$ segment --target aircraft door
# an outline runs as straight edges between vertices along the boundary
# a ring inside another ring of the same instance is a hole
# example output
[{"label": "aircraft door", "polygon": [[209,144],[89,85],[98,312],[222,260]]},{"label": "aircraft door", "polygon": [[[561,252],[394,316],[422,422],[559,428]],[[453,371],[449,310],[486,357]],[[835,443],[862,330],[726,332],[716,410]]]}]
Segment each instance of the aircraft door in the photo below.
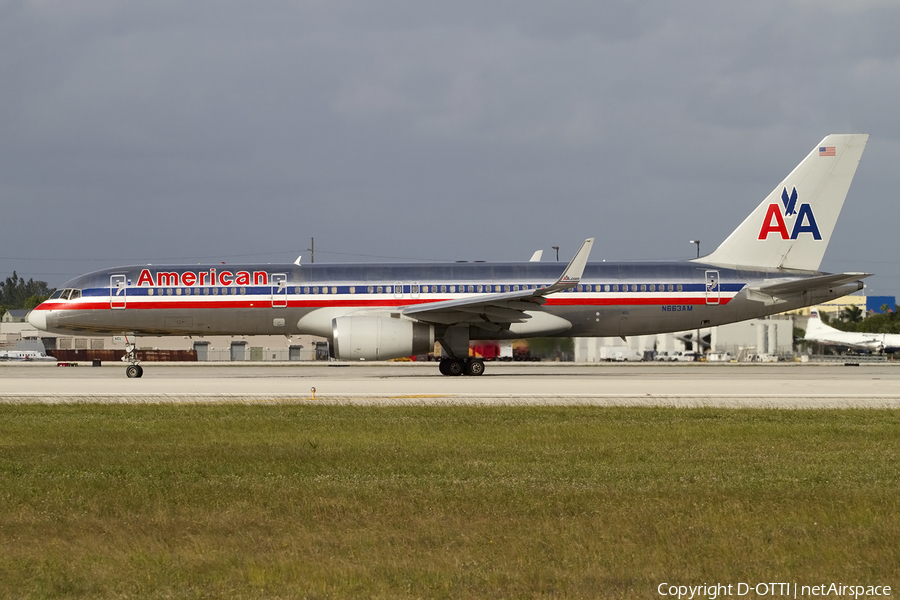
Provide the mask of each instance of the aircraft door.
[{"label": "aircraft door", "polygon": [[705,273],[705,278],[706,304],[711,305],[716,305],[720,304],[720,295],[719,272],[714,270],[707,270]]},{"label": "aircraft door", "polygon": [[272,282],[272,307],[278,308],[287,306],[287,276],[283,273],[276,273],[272,275],[271,284]]},{"label": "aircraft door", "polygon": [[122,309],[126,308],[127,288],[127,280],[126,275],[110,275],[110,309]]}]

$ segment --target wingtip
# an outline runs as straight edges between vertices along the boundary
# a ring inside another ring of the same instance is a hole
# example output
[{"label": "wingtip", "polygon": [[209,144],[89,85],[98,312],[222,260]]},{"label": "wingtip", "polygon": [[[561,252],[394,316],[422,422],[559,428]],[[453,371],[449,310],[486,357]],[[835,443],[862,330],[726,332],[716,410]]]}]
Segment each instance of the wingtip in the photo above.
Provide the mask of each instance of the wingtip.
[{"label": "wingtip", "polygon": [[587,238],[584,242],[569,264],[566,268],[557,283],[563,283],[572,282],[577,283],[581,278],[592,248],[593,243],[595,238]]}]

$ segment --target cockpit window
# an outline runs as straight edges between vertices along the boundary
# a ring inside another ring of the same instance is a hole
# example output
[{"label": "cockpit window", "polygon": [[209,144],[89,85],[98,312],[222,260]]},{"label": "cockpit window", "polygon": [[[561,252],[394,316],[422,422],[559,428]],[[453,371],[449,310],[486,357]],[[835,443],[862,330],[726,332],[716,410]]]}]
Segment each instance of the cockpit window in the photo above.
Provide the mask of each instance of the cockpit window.
[{"label": "cockpit window", "polygon": [[57,290],[48,298],[51,299],[55,299],[60,298],[60,297],[66,290]]},{"label": "cockpit window", "polygon": [[69,297],[70,301],[81,297],[81,290],[79,289],[73,289]]}]

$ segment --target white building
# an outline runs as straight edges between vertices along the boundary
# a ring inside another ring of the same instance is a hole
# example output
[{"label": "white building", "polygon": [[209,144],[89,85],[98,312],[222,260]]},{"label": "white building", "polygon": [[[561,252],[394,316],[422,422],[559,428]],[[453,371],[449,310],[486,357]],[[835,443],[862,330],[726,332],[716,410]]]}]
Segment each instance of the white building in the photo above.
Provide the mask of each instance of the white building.
[{"label": "white building", "polygon": [[[700,330],[700,335],[704,342],[708,341],[710,352],[727,352],[736,358],[742,353],[760,355],[765,354],[784,357],[793,355],[793,318],[788,315],[740,322]],[[574,340],[575,362],[602,362],[604,354],[602,347],[627,346],[633,354],[644,355],[651,352],[671,354],[687,350],[688,345],[695,349],[693,342],[697,335],[697,329],[682,332],[630,337],[578,338]]]},{"label": "white building", "polygon": [[[327,358],[327,344],[323,338],[307,335],[275,336],[139,336],[133,341],[139,350],[196,350],[198,361],[308,361]],[[0,322],[0,346],[12,346],[21,341],[38,340],[43,342],[46,350],[125,350],[125,340],[123,336],[73,336],[59,335],[37,330],[27,322]]]}]

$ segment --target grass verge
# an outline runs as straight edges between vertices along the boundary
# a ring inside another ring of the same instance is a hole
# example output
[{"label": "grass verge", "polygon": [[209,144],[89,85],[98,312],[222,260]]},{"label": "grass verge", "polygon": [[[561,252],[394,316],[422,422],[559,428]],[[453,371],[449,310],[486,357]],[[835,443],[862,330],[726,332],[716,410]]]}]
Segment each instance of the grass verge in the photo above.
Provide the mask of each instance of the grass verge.
[{"label": "grass verge", "polygon": [[756,582],[900,584],[900,411],[870,410],[809,411],[560,407],[418,407],[90,405],[4,406],[0,412],[0,597],[469,598],[653,598],[660,583],[686,584]]}]

